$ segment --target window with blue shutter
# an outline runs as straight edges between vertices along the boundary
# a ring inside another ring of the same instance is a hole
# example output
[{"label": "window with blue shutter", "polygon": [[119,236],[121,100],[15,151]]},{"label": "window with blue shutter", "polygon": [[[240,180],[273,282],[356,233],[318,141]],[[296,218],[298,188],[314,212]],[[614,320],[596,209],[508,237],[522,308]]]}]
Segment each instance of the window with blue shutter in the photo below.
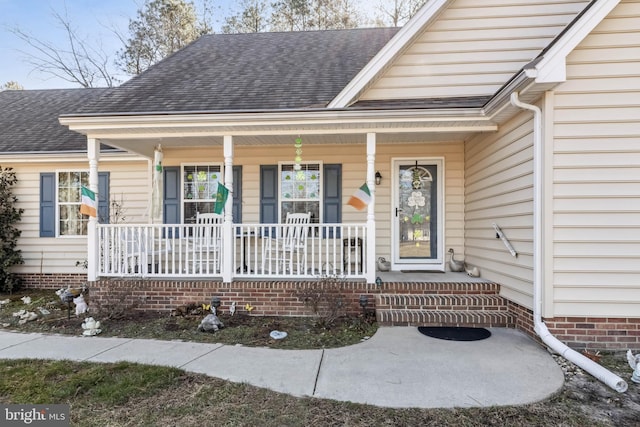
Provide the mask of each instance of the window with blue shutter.
[{"label": "window with blue shutter", "polygon": [[[296,180],[296,172],[283,167],[281,174],[278,165],[261,165],[260,170],[260,223],[277,223],[281,222],[278,215],[280,205],[282,205],[282,216],[284,216],[290,205],[299,211],[303,211],[297,205],[302,205],[307,208],[309,202],[289,202],[287,177],[294,177],[289,180],[295,182],[294,186],[289,185],[296,191],[296,185],[303,183],[313,186],[313,190],[300,191],[308,196],[315,196],[311,194],[305,194],[310,191],[316,191],[314,181],[314,174],[312,169],[304,170],[305,180]],[[342,199],[341,164],[326,164],[322,169],[322,181],[323,185],[321,197],[322,205],[322,223],[341,223],[341,207]],[[283,179],[279,193],[278,180]]]},{"label": "window with blue shutter", "polygon": [[[80,185],[88,185],[88,172],[61,171],[56,173],[52,172],[40,174],[40,221],[39,225],[40,237],[56,237],[56,217],[60,220],[59,235],[86,235],[86,224],[88,220],[87,216],[80,214],[79,209],[80,203],[79,199]],[[110,208],[109,187],[109,172],[98,172],[98,222],[103,223],[109,223]]]}]

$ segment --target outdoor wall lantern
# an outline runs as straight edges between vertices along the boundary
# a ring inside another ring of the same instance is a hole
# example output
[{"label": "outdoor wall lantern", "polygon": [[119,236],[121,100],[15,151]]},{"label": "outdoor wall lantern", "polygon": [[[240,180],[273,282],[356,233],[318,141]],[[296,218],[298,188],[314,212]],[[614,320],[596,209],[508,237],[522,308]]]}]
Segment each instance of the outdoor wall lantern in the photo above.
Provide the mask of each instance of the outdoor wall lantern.
[{"label": "outdoor wall lantern", "polygon": [[380,185],[382,177],[381,173],[378,170],[375,174],[375,181],[376,185]]},{"label": "outdoor wall lantern", "polygon": [[367,295],[360,295],[359,300],[359,304],[361,307],[363,311],[363,315],[365,313],[367,305],[368,305],[368,299]]}]

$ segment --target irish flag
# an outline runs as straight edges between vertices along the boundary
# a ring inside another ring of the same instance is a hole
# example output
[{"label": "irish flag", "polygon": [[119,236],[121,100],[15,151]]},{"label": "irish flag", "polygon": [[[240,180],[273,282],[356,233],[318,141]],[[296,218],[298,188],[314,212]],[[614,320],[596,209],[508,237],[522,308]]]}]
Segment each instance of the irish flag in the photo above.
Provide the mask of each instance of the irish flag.
[{"label": "irish flag", "polygon": [[370,191],[366,183],[364,183],[355,193],[349,200],[348,204],[352,206],[358,210],[362,210],[367,207],[371,200],[371,196]]},{"label": "irish flag", "polygon": [[97,208],[96,197],[96,193],[87,188],[83,186],[81,188],[81,202],[80,213],[88,215],[91,217],[96,217],[97,215],[96,206]]},{"label": "irish flag", "polygon": [[217,191],[216,196],[214,208],[214,213],[218,214],[222,214],[227,200],[229,191],[227,187],[226,187],[220,183],[218,183]]}]

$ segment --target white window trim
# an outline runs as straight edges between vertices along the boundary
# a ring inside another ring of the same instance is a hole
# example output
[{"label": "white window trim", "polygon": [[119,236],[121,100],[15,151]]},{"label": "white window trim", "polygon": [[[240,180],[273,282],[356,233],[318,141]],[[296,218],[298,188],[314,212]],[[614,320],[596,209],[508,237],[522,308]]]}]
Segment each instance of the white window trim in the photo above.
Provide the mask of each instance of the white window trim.
[{"label": "white window trim", "polygon": [[[319,184],[319,192],[320,192],[318,201],[319,203],[319,217],[318,221],[322,222],[324,207],[324,166],[323,161],[303,161],[299,164],[306,165],[318,165],[321,178]],[[279,223],[282,216],[282,210],[281,187],[282,165],[292,165],[296,163],[292,161],[278,161],[278,168],[277,190],[278,198],[278,215]]]},{"label": "white window trim", "polygon": [[191,166],[218,166],[220,169],[220,179],[217,181],[224,185],[224,163],[220,162],[187,162],[180,164],[180,216],[182,224],[185,224],[185,214],[184,210],[185,206],[184,189],[185,182],[184,181],[184,168]]},{"label": "white window trim", "polygon": [[61,235],[60,230],[60,213],[59,190],[59,174],[62,173],[77,173],[75,172],[90,174],[86,169],[57,169],[53,172],[55,172],[55,237],[65,239],[86,239],[88,235]]}]

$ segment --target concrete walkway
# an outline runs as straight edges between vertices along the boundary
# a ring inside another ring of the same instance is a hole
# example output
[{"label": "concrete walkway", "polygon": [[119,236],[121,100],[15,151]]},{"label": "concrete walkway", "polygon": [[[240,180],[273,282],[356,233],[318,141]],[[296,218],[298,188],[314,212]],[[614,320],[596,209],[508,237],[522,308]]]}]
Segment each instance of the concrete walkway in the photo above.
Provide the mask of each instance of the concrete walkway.
[{"label": "concrete walkway", "polygon": [[398,408],[412,407],[423,408],[476,407],[484,406],[524,404],[543,400],[558,390],[563,384],[563,373],[548,352],[522,333],[511,329],[493,328],[491,338],[470,342],[456,342],[426,337],[413,327],[381,327],[370,340],[353,346],[323,350],[284,350],[186,342],[15,333],[0,330],[0,359],[28,358],[104,362],[124,361],[176,367],[189,371],[236,382],[242,382],[297,396],[309,396]]}]

